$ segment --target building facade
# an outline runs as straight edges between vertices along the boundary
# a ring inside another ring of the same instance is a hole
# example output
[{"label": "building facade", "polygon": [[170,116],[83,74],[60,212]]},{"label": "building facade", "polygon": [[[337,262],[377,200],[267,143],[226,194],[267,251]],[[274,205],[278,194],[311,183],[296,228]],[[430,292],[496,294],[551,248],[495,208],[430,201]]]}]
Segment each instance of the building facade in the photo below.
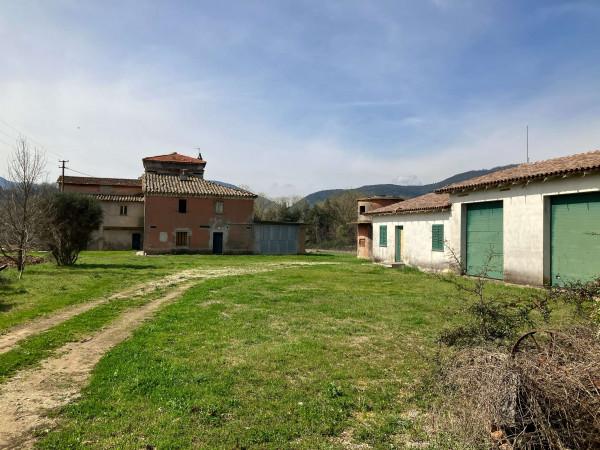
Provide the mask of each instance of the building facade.
[{"label": "building facade", "polygon": [[365,259],[370,259],[373,255],[373,237],[372,218],[367,213],[376,209],[400,202],[404,200],[402,197],[375,196],[371,197],[361,198],[357,200],[357,211],[358,217],[356,223],[357,229],[357,257]]},{"label": "building facade", "polygon": [[94,232],[88,248],[95,250],[118,250],[131,249],[142,250],[144,227],[144,199],[141,180],[135,179],[80,177],[61,177],[58,181],[64,188],[65,192],[77,192],[93,196],[100,202],[103,212],[103,222],[99,230]]},{"label": "building facade", "polygon": [[[263,237],[262,245],[256,246],[256,229],[260,229],[263,225],[253,223],[255,194],[248,191],[222,183],[204,180],[206,162],[202,159],[173,153],[143,158],[144,174],[138,179],[123,179],[76,177],[59,178],[59,182],[67,192],[76,192],[93,196],[99,200],[104,214],[103,225],[94,235],[89,248],[101,250],[118,250],[131,249],[142,250],[147,254],[170,253],[200,253],[233,254],[255,253],[264,249],[272,249],[276,253],[304,253],[304,233],[302,224],[275,224],[284,231]],[[296,238],[295,245],[282,246],[268,242],[269,236],[279,243],[283,234]]]},{"label": "building facade", "polygon": [[[398,261],[428,270],[446,270],[451,268],[458,261],[464,272],[470,275],[484,274],[488,277],[521,284],[540,285],[559,285],[576,280],[586,281],[600,276],[600,150],[581,154],[521,165],[444,187],[435,193],[408,200],[397,205],[372,211],[374,247],[373,258],[388,263]],[[409,210],[410,202],[420,203],[424,208]],[[441,210],[434,209],[436,204],[443,205]],[[398,226],[401,230],[397,243]],[[440,249],[440,238],[444,249]]]}]

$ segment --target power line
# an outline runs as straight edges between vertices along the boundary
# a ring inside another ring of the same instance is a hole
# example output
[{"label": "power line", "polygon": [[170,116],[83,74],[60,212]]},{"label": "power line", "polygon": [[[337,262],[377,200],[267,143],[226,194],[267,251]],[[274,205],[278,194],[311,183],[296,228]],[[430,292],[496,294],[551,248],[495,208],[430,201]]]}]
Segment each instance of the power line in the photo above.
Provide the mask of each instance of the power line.
[{"label": "power line", "polygon": [[8,133],[2,129],[0,127],[0,133],[1,133],[8,137],[12,139],[16,139],[14,138],[16,137]]},{"label": "power line", "polygon": [[6,146],[10,147],[14,147],[14,144],[11,144],[4,140],[5,139],[0,139],[0,142],[4,143]]},{"label": "power line", "polygon": [[[89,174],[73,169],[69,167],[65,167],[66,170],[70,170],[71,171],[79,174],[82,175],[90,177],[96,177],[93,175]],[[68,162],[67,160],[66,162]]]},{"label": "power line", "polygon": [[[32,136],[28,134],[23,132],[14,126],[7,122],[1,118],[0,119],[0,123],[2,123],[7,127],[13,130],[19,134],[20,135],[26,137],[39,146],[45,151],[54,155],[60,158],[62,157],[62,156],[55,152],[51,150],[46,146]],[[6,132],[3,133],[6,134]]]}]

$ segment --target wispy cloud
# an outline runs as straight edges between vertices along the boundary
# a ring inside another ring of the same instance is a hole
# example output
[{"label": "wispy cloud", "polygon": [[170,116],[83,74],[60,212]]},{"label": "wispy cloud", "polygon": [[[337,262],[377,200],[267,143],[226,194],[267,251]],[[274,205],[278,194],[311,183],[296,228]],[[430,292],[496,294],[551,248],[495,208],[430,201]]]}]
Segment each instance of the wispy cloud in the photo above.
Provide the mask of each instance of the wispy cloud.
[{"label": "wispy cloud", "polygon": [[[197,6],[178,2],[144,4],[124,2],[112,5],[74,2],[42,3],[17,2],[0,4],[0,48],[4,57],[0,73],[0,118],[27,132],[70,161],[74,168],[101,176],[139,176],[142,156],[175,151],[194,153],[199,145],[208,161],[207,177],[242,184],[272,195],[305,194],[318,189],[412,180],[427,183],[462,171],[524,160],[524,126],[529,123],[532,155],[538,159],[600,147],[600,94],[596,84],[600,73],[600,48],[592,14],[581,13],[593,2],[553,2],[524,8],[520,2],[493,1],[383,2],[240,2],[233,6],[209,2]],[[0,161],[6,158],[14,131],[0,124]],[[549,12],[566,14],[559,21],[533,19]],[[52,177],[59,171],[51,164]]]}]

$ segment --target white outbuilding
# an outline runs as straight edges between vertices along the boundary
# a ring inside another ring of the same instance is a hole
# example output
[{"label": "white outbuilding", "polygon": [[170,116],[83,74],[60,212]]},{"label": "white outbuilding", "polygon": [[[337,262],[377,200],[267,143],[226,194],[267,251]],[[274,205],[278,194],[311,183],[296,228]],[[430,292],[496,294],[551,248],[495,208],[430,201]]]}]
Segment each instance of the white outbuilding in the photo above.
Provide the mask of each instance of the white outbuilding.
[{"label": "white outbuilding", "polygon": [[536,285],[550,284],[555,285],[574,280],[588,280],[600,276],[600,150],[537,162],[523,164],[444,187],[433,193],[374,210],[369,213],[373,222],[373,260],[386,263],[401,263],[429,270],[442,270],[451,268],[454,259],[460,260],[466,273],[474,275],[484,272],[489,277],[517,283]]}]

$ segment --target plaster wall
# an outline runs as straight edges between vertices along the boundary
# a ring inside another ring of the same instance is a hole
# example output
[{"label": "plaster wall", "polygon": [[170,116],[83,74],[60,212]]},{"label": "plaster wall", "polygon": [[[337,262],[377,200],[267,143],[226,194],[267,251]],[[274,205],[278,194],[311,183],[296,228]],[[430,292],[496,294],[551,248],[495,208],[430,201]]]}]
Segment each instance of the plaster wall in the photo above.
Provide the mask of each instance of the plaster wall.
[{"label": "plaster wall", "polygon": [[[444,238],[450,234],[450,211],[439,212],[373,216],[373,247],[372,254],[375,261],[387,263],[394,263],[396,246],[395,237],[395,226],[402,226],[401,243],[401,262],[413,266],[426,270],[447,270],[450,266],[450,255],[447,249],[443,251],[432,251],[432,224],[444,224]],[[387,225],[387,244],[384,248],[380,246],[380,225]]]},{"label": "plaster wall", "polygon": [[547,283],[550,277],[550,197],[557,195],[600,191],[600,174],[583,176],[579,175],[571,177],[511,186],[509,189],[493,189],[470,192],[465,194],[451,194],[452,212],[449,230],[449,244],[460,256],[466,253],[466,207],[469,203],[503,200],[503,231],[504,277],[505,281],[523,284],[540,285]]}]

